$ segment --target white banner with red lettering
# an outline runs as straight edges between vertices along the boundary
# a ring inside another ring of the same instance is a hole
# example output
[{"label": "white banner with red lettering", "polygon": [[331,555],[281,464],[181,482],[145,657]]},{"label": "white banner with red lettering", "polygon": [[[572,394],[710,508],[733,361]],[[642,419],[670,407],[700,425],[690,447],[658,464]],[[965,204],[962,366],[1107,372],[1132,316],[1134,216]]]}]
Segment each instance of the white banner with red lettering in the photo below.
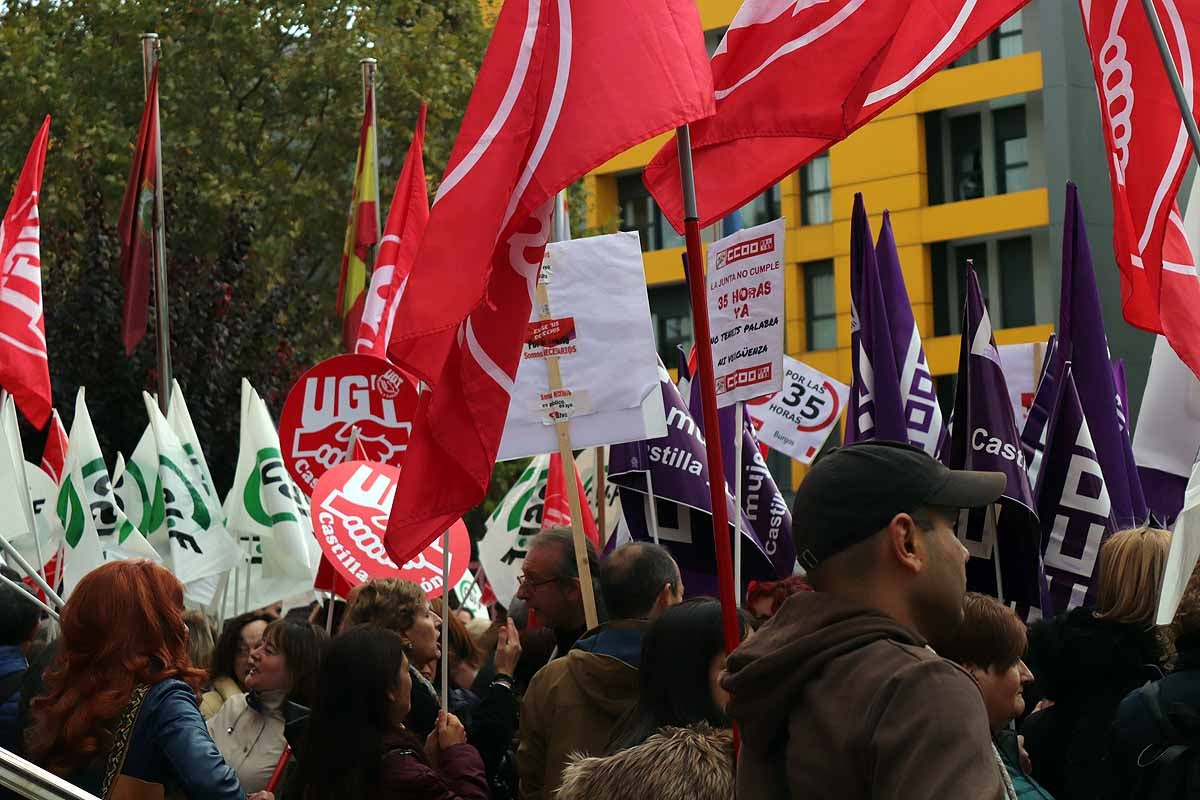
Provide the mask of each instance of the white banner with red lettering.
[{"label": "white banner with red lettering", "polygon": [[789,356],[783,356],[783,388],[776,394],[747,403],[746,407],[754,424],[759,442],[804,464],[811,463],[831,433],[848,401],[850,387]]}]

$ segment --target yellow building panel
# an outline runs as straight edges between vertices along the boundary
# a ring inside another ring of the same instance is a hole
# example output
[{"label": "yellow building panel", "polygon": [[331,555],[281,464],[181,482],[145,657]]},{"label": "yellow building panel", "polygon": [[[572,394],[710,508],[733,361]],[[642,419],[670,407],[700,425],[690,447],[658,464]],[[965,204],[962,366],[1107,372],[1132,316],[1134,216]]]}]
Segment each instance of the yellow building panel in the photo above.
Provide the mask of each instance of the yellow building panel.
[{"label": "yellow building panel", "polygon": [[1031,52],[1003,59],[993,60],[958,68],[941,70],[915,89],[909,97],[915,112],[920,113],[948,108],[1016,94],[1037,91],[1043,88],[1041,52]]},{"label": "yellow building panel", "polygon": [[668,132],[636,145],[611,159],[600,166],[594,172],[604,174],[636,170],[643,168],[668,139],[672,136],[674,132]]},{"label": "yellow building panel", "polygon": [[[960,335],[955,335],[926,338],[923,341],[930,370],[932,375],[945,375],[957,372],[960,346]],[[997,344],[1036,343],[1045,342],[1055,327],[1051,324],[1038,325],[994,330]]]},{"label": "yellow building panel", "polygon": [[928,247],[920,245],[911,245],[897,248],[898,254],[907,291],[910,299],[914,305],[929,303],[932,298],[931,266]]},{"label": "yellow building panel", "polygon": [[785,264],[785,320],[790,321],[794,320],[803,321],[806,316],[803,275],[803,268],[797,264]]},{"label": "yellow building panel", "polygon": [[[794,351],[789,354],[813,368],[840,380],[839,374],[843,371],[841,350],[822,350],[810,352]],[[847,359],[844,371],[849,374],[849,362]]]},{"label": "yellow building panel", "polygon": [[728,26],[742,3],[742,0],[697,0],[697,6],[699,10],[703,28],[707,31]]},{"label": "yellow building panel", "polygon": [[677,283],[684,281],[684,274],[681,255],[684,251],[683,247],[673,248],[643,253],[643,259],[648,285],[653,286],[664,284]]},{"label": "yellow building panel", "polygon": [[877,180],[881,178],[917,174],[924,168],[924,151],[917,144],[923,135],[923,124],[919,116],[905,116],[897,118],[878,120],[867,125],[830,149],[830,173],[834,185],[842,185]]},{"label": "yellow building panel", "polygon": [[[894,237],[898,247],[923,243],[921,233],[923,228],[922,215],[928,212],[928,208],[893,211],[890,215]],[[834,242],[839,255],[849,255],[852,225],[848,212],[847,218],[834,221]],[[870,198],[864,198],[868,205],[868,219],[873,238],[877,238],[882,221],[882,207],[876,208],[870,204]]]},{"label": "yellow building panel", "polygon": [[834,226],[830,225],[805,226],[798,228],[789,227],[786,236],[786,257],[788,262],[803,262],[831,258],[836,250],[834,237],[835,233]]},{"label": "yellow building panel", "polygon": [[[1007,231],[1046,226],[1049,222],[1048,193],[1045,188],[1041,188],[928,207],[920,212],[920,241],[928,243],[969,237],[990,235]],[[897,240],[901,233],[897,230]]]},{"label": "yellow building panel", "polygon": [[806,347],[804,323],[798,320],[788,320],[786,323],[784,347],[785,351],[797,350]]},{"label": "yellow building panel", "polygon": [[861,192],[869,210],[891,210],[895,211],[908,210],[925,206],[928,198],[927,183],[924,175],[917,173],[906,175],[856,183],[835,185],[830,192],[835,218],[842,219],[850,219],[853,207],[854,194]]},{"label": "yellow building panel", "polygon": [[616,181],[612,175],[593,175],[584,177],[584,185],[588,200],[586,219],[587,226],[594,229],[613,230],[619,225],[620,212]]}]

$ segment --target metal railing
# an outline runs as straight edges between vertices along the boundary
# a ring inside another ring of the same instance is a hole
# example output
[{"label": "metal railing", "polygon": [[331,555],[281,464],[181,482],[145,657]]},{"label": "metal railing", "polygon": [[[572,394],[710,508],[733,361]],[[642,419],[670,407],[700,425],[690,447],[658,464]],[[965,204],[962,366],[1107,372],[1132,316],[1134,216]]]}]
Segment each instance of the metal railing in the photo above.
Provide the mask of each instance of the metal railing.
[{"label": "metal railing", "polygon": [[0,786],[30,800],[100,800],[96,796],[78,788],[6,749],[0,748]]}]

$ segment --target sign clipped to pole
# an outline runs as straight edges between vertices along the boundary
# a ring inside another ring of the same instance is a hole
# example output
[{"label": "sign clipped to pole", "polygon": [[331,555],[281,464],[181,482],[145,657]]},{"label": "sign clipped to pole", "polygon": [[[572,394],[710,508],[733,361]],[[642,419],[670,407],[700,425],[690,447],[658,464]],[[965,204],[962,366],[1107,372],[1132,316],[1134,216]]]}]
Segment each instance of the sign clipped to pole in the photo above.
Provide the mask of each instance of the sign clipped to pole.
[{"label": "sign clipped to pole", "polygon": [[804,363],[785,355],[783,359],[784,373],[782,389],[777,393],[748,403],[747,407],[761,443],[804,464],[810,464],[824,445],[848,402],[849,387]]},{"label": "sign clipped to pole", "polygon": [[743,229],[714,243],[707,253],[708,310],[711,321],[711,342],[715,373],[717,404],[719,408],[779,391],[783,377],[784,285],[784,219],[778,219],[765,224]]}]

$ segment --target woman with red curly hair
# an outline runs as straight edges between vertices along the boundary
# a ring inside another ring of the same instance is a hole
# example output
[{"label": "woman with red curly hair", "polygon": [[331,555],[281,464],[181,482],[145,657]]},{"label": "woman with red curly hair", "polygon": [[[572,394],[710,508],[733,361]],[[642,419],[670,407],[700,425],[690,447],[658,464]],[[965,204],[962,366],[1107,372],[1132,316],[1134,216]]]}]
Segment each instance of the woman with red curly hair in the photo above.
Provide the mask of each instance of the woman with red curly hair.
[{"label": "woman with red curly hair", "polygon": [[33,700],[27,750],[36,763],[99,797],[141,796],[130,792],[163,790],[209,800],[241,800],[245,796],[232,769],[225,763],[210,736],[199,710],[197,691],[205,675],[189,663],[187,628],[183,619],[183,587],[168,570],[148,560],[125,560],[107,563],[86,575],[75,588],[61,614],[61,646],[45,677],[46,694]]}]

